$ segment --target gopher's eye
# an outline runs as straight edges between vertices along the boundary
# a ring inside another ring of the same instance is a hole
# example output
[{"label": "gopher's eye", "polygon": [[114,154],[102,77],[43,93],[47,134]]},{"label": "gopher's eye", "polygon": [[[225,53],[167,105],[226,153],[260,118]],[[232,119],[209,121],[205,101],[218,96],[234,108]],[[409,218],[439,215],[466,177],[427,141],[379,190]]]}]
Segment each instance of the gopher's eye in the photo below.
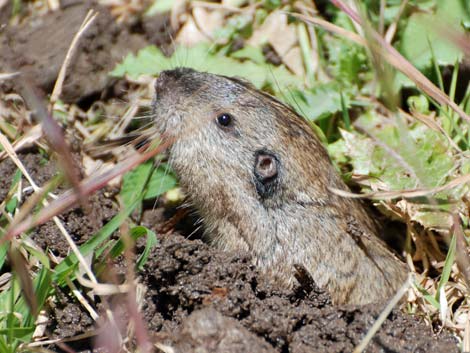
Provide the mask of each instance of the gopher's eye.
[{"label": "gopher's eye", "polygon": [[233,120],[232,116],[226,113],[223,113],[217,117],[217,123],[222,126],[225,127],[229,126],[232,122]]}]

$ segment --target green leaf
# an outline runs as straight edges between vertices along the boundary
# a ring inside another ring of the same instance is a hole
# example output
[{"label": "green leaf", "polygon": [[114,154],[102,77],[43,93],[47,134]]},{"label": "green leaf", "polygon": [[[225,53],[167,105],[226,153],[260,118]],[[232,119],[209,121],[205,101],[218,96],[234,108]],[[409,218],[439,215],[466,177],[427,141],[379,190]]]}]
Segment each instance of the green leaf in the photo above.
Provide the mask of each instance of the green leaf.
[{"label": "green leaf", "polygon": [[341,148],[341,152],[343,152],[346,156],[350,158],[353,168],[353,173],[360,175],[370,175],[374,169],[374,166],[372,162],[371,156],[375,148],[373,144],[365,137],[360,135],[356,132],[350,132],[341,129],[340,132],[342,137],[344,141],[344,147]]},{"label": "green leaf", "polygon": [[21,170],[18,169],[15,173],[12,179],[12,183],[10,187],[10,190],[13,190],[19,182],[21,180],[22,174]]},{"label": "green leaf", "polygon": [[329,154],[335,163],[339,164],[346,164],[348,160],[346,143],[343,139],[339,139],[333,143],[331,143],[327,145]]},{"label": "green leaf", "polygon": [[[281,98],[301,115],[310,121],[315,121],[327,118],[334,113],[342,111],[343,108],[341,100],[341,96],[338,92],[336,85],[332,84],[325,84],[308,90],[293,90],[286,95],[279,98]],[[344,96],[344,108],[349,107],[349,99]]]},{"label": "green leaf", "polygon": [[[0,334],[3,335],[9,334],[11,339],[11,340],[16,339],[17,339],[23,342],[28,342],[31,340],[31,336],[36,328],[31,326],[32,327],[11,327],[4,329],[0,329]],[[2,352],[4,352],[3,349]]]},{"label": "green leaf", "polygon": [[459,0],[448,0],[439,2],[435,14],[423,13],[416,13],[411,16],[407,22],[402,37],[400,49],[404,56],[419,69],[422,70],[431,67],[433,52],[438,65],[452,65],[462,58],[462,52],[456,47],[444,36],[438,33],[438,28],[433,27],[434,22],[444,26],[447,24],[456,24],[464,21],[468,21],[468,12],[464,11],[462,2]]},{"label": "green leaf", "polygon": [[[13,213],[16,209],[18,204],[18,200],[16,195],[13,195],[10,200],[6,203],[5,208],[6,209],[8,213]],[[13,176],[11,184],[10,189],[9,188],[10,193],[15,189],[21,179],[22,175],[21,171],[18,169]]]},{"label": "green leaf", "polygon": [[[405,189],[413,189],[418,187],[433,188],[441,186],[448,182],[450,178],[465,174],[466,166],[465,162],[456,167],[453,156],[449,150],[448,143],[444,136],[420,122],[404,122],[401,116],[397,116],[393,119],[385,117],[373,111],[368,111],[356,119],[354,126],[358,127],[365,133],[359,133],[355,130],[348,131],[340,130],[343,141],[337,143],[330,148],[334,158],[340,163],[349,162],[352,166],[352,173],[371,177],[367,180],[368,186],[364,186],[364,192],[375,190],[399,191]],[[435,205],[430,206],[427,198],[406,199],[407,207],[407,219],[417,222],[427,228],[438,229],[447,229],[451,224],[450,213],[460,206],[454,200],[460,200],[467,191],[463,185],[434,194]]]},{"label": "green leaf", "polygon": [[446,212],[445,210],[439,211],[429,210],[428,205],[417,205],[417,210],[410,209],[411,216],[411,220],[416,221],[428,228],[437,229],[448,229],[452,223],[452,219],[448,211]]},{"label": "green leaf", "polygon": [[220,42],[224,42],[231,43],[237,37],[249,38],[252,34],[253,26],[252,17],[244,14],[240,14],[229,17],[225,25],[221,27],[217,28],[213,31],[213,35],[215,40]]},{"label": "green leaf", "polygon": [[177,183],[176,178],[172,171],[170,170],[168,165],[162,163],[159,167],[154,169],[146,187],[146,190],[144,195],[144,199],[149,199],[157,197],[175,187]]},{"label": "green leaf", "polygon": [[346,105],[343,93],[341,91],[340,93],[340,100],[341,104],[342,114],[343,119],[346,130],[350,131],[351,129],[351,120],[349,114],[349,112]]},{"label": "green leaf", "polygon": [[274,10],[278,8],[282,5],[282,1],[280,0],[263,0],[264,4],[263,4],[266,9],[270,10]]},{"label": "green leaf", "polygon": [[30,246],[26,243],[22,242],[21,246],[25,249],[33,256],[40,261],[43,266],[48,269],[50,269],[50,264],[48,256],[41,250],[39,250]]},{"label": "green leaf", "polygon": [[154,169],[153,161],[147,161],[124,175],[120,194],[124,206],[129,207],[134,204],[136,200],[143,198],[144,190]]},{"label": "green leaf", "polygon": [[[370,160],[370,169],[368,174],[378,177],[392,190],[412,189],[419,186],[424,187],[434,187],[442,185],[446,180],[453,165],[452,157],[447,152],[447,143],[441,134],[432,130],[423,124],[417,123],[410,126],[404,126],[402,118],[398,117],[394,120],[388,120],[383,117],[372,112],[368,112],[360,117],[356,122],[356,126],[361,126],[374,140],[367,139],[371,147],[365,150],[351,151],[352,161],[355,165],[355,157],[362,151],[369,154],[359,156],[362,161],[368,156]],[[353,136],[349,139],[361,139]],[[350,145],[354,149],[352,141]]]},{"label": "green leaf", "polygon": [[408,97],[407,101],[407,105],[414,111],[424,114],[428,114],[429,112],[429,102],[427,98],[423,95],[419,95],[415,96],[412,96]]},{"label": "green leaf", "polygon": [[145,13],[146,16],[153,16],[159,13],[163,13],[167,12],[171,10],[175,1],[176,0],[154,0],[153,4],[149,7]]},{"label": "green leaf", "polygon": [[[196,69],[200,71],[229,76],[235,76],[247,79],[252,82],[255,87],[260,88],[268,86],[274,91],[277,92],[284,90],[289,86],[303,86],[302,80],[289,72],[284,66],[274,67],[276,66],[265,64],[258,64],[249,60],[241,62],[232,58],[221,56],[211,51],[211,47],[206,44],[200,44],[190,48],[182,47],[178,47],[170,58],[165,57],[161,51],[153,46],[146,47],[138,52],[137,55],[129,54],[122,63],[118,65],[111,73],[112,76],[120,77],[127,75],[135,79],[141,75],[157,75],[163,70],[171,69],[180,66]],[[183,57],[186,62],[181,62]]]},{"label": "green leaf", "polygon": [[123,77],[124,75],[128,75],[133,78],[137,78],[141,75],[155,75],[164,70],[172,68],[171,60],[165,56],[161,51],[154,46],[148,46],[148,47],[141,49],[136,56],[132,53],[128,54],[122,63],[117,65],[115,69],[109,74],[116,77]]},{"label": "green leaf", "polygon": [[11,214],[16,210],[18,204],[18,200],[15,194],[6,204],[5,207],[6,211]]},{"label": "green leaf", "polygon": [[241,49],[232,53],[230,56],[236,59],[247,59],[257,64],[265,64],[266,61],[263,53],[261,48],[249,46],[247,45]]}]

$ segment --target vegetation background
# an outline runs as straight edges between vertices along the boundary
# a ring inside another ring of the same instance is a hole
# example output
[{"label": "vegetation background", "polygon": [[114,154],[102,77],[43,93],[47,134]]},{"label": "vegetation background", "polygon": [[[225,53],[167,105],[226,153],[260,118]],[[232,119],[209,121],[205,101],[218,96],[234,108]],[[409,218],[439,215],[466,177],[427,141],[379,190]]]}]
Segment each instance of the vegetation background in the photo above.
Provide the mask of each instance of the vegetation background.
[{"label": "vegetation background", "polygon": [[[469,44],[470,4],[465,0],[297,1],[267,0],[263,1],[229,0],[218,2],[169,0],[142,1],[97,1],[109,9],[118,22],[130,23],[133,18],[169,13],[168,29],[169,43],[159,48],[151,45],[127,56],[109,73],[109,77],[126,80],[131,101],[99,100],[88,106],[64,103],[60,98],[61,76],[55,90],[47,97],[48,107],[54,122],[72,135],[76,133],[87,147],[104,140],[118,140],[133,136],[155,137],[151,124],[152,81],[163,70],[184,66],[225,75],[242,77],[288,104],[310,122],[327,147],[334,162],[354,192],[343,196],[369,198],[385,219],[403,224],[396,232],[397,245],[415,276],[408,292],[404,310],[421,316],[430,323],[451,329],[462,341],[462,350],[470,345],[468,289],[470,269],[468,254],[469,229],[470,131]],[[54,297],[56,287],[68,286],[80,297],[73,280],[87,272],[88,280],[96,282],[92,258],[104,264],[103,254],[114,258],[126,253],[136,239],[145,239],[145,249],[137,258],[137,270],[143,266],[157,239],[152,231],[133,222],[129,217],[140,210],[143,203],[159,198],[168,205],[182,200],[176,180],[165,164],[145,161],[165,149],[153,143],[142,155],[117,149],[115,160],[100,160],[100,154],[86,148],[81,157],[87,179],[81,182],[74,174],[73,158],[65,158],[62,174],[39,187],[29,180],[34,193],[25,197],[22,176],[28,178],[27,171],[18,169],[5,197],[0,203],[0,352],[13,352],[26,349],[38,332],[42,311]],[[28,240],[28,229],[57,215],[68,206],[102,187],[107,183],[119,188],[116,199],[121,211],[78,249],[70,238],[71,255],[58,259]],[[15,146],[26,139],[36,125],[31,119],[20,118],[35,110],[50,145],[43,144],[41,135],[33,138],[47,160],[54,151],[66,157],[69,153],[62,143],[63,136],[53,126],[47,114],[3,95],[0,109],[0,141],[2,157],[15,159]],[[53,1],[13,1],[9,18],[12,26],[40,13],[46,13],[61,5]],[[65,179],[76,190],[58,198],[49,196]],[[0,72],[0,80],[10,80],[16,77],[13,71]],[[128,235],[119,238],[110,237],[117,230]]]}]

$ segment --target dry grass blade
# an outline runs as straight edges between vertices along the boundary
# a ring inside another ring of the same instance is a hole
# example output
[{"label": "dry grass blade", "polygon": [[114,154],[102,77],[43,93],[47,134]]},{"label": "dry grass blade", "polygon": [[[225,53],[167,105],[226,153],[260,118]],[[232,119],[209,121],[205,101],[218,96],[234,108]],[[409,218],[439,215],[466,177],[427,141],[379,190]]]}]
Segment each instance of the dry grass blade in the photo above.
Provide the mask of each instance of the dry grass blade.
[{"label": "dry grass blade", "polygon": [[38,307],[37,303],[37,299],[33,288],[34,288],[31,278],[29,274],[28,265],[26,260],[20,252],[16,246],[15,242],[13,242],[8,252],[8,257],[17,276],[20,282],[22,293],[32,312],[36,316]]},{"label": "dry grass blade", "polygon": [[460,218],[457,214],[453,214],[453,223],[451,233],[455,234],[456,238],[456,262],[462,274],[464,279],[467,286],[467,293],[470,286],[470,261],[468,256],[467,247],[467,243],[463,229],[461,223]]},{"label": "dry grass blade", "polygon": [[115,284],[99,283],[96,281],[91,281],[79,274],[77,274],[77,281],[84,287],[92,289],[92,294],[102,296],[109,296],[117,294],[124,294],[130,291],[130,284],[123,284],[119,285]]},{"label": "dry grass blade", "polygon": [[[442,126],[441,126],[435,121],[429,118],[425,115],[421,113],[414,111],[411,112],[411,118],[414,118],[418,120],[433,130],[438,132],[444,136],[452,147],[458,152],[463,152],[445,130]],[[404,110],[399,109],[400,114],[401,114],[407,117],[410,117],[409,113],[408,115]]]},{"label": "dry grass blade", "polygon": [[101,330],[98,328],[96,328],[92,330],[72,337],[60,338],[56,338],[47,340],[43,340],[29,343],[30,344],[25,345],[25,347],[30,348],[40,347],[50,345],[61,343],[71,342],[78,341],[91,338],[96,336],[100,334]]},{"label": "dry grass blade", "polygon": [[175,349],[173,347],[159,343],[158,342],[154,344],[156,348],[165,353],[176,353]]},{"label": "dry grass blade", "polygon": [[[41,102],[38,95],[26,79],[20,79],[22,91],[22,95],[31,110],[35,110],[37,116],[42,123],[42,127],[46,138],[59,157],[59,162],[62,166],[67,178],[75,188],[76,192],[80,194],[79,181],[80,179],[78,169],[73,162],[73,158],[64,137],[60,127],[57,123],[47,111]],[[66,74],[66,70],[71,60],[78,43],[80,37],[90,26],[98,14],[90,10],[87,15],[79,30],[73,39],[59,73],[50,101],[52,106],[58,99],[61,93]]]},{"label": "dry grass blade", "polygon": [[82,193],[80,189],[80,183],[79,170],[75,163],[71,152],[65,139],[62,129],[59,125],[48,112],[32,85],[29,84],[24,78],[20,77],[20,85],[23,97],[31,110],[35,111],[37,118],[41,121],[44,134],[51,147],[57,154],[59,162],[68,180],[72,185],[82,201]]},{"label": "dry grass blade", "polygon": [[[100,189],[106,185],[110,181],[116,177],[123,174],[165,150],[173,141],[167,141],[156,148],[142,154],[138,154],[131,157],[115,166],[115,168],[97,176],[87,178],[80,183],[80,187],[83,195],[87,196]],[[50,203],[48,207],[41,210],[37,215],[31,216],[15,226],[8,229],[2,241],[7,241],[27,230],[33,227],[44,223],[53,217],[70,208],[80,200],[79,195],[69,190],[63,194],[57,199]]]},{"label": "dry grass blade", "polygon": [[348,39],[360,45],[365,46],[367,43],[365,39],[359,35],[329,22],[320,18],[308,16],[308,15],[293,13],[287,13],[290,15],[309,24],[315,25],[325,29],[330,32],[340,36]]},{"label": "dry grass blade", "polygon": [[401,198],[410,198],[426,196],[438,193],[443,191],[450,190],[455,187],[470,183],[470,175],[468,174],[456,178],[448,183],[442,186],[428,189],[424,188],[420,188],[408,190],[390,191],[381,191],[362,194],[357,194],[343,190],[332,188],[328,189],[332,192],[340,196],[346,197],[357,198],[382,199],[384,200],[388,199]]},{"label": "dry grass blade", "polygon": [[7,155],[9,156],[18,168],[23,174],[35,191],[37,191],[39,188],[29,174],[22,163],[21,162],[15,152],[12,146],[6,137],[1,133],[0,134],[0,144],[4,150]]},{"label": "dry grass blade", "polygon": [[14,78],[20,74],[19,72],[14,72],[12,73],[0,73],[0,81],[6,80]]},{"label": "dry grass blade", "polygon": [[197,1],[191,1],[190,5],[194,8],[199,7],[215,10],[220,9],[228,12],[237,13],[243,13],[243,9],[241,9],[237,7],[226,4],[210,3],[212,2],[201,1],[195,0]]},{"label": "dry grass blade", "polygon": [[135,335],[139,345],[139,351],[142,351],[144,353],[152,353],[152,345],[148,336],[144,319],[138,308],[135,287],[134,287],[128,292],[127,297],[127,309],[130,316],[134,325],[135,331]]},{"label": "dry grass blade", "polygon": [[397,15],[396,15],[394,20],[389,26],[386,32],[384,37],[387,43],[391,43],[395,34],[397,30],[399,20],[404,11],[404,10],[408,4],[409,0],[403,0],[401,4],[398,11]]},{"label": "dry grass blade", "polygon": [[98,13],[94,13],[91,9],[87,14],[83,22],[78,31],[74,37],[68,50],[66,56],[62,65],[51,96],[50,101],[52,107],[58,99],[62,91],[63,83],[65,79],[66,74],[66,70],[70,63],[74,53],[77,47],[78,42],[80,38],[83,34],[90,26],[98,15]]},{"label": "dry grass blade", "polygon": [[83,307],[89,312],[91,317],[96,321],[99,317],[98,313],[95,310],[89,303],[82,294],[81,292],[70,279],[71,278],[66,278],[66,280],[67,284],[72,291],[75,296]]},{"label": "dry grass blade", "polygon": [[[35,192],[32,196],[27,199],[26,200],[18,213],[10,224],[12,228],[28,215],[27,214],[37,205],[44,196],[47,191],[47,187],[42,189],[38,187],[16,154],[12,146],[4,135],[0,133],[0,143],[6,155],[8,155],[28,181]],[[7,240],[5,236],[0,239],[0,245]]]},{"label": "dry grass blade", "polygon": [[[27,147],[32,145],[42,137],[42,133],[41,126],[38,124],[28,130],[21,138],[17,140],[12,144],[13,148],[13,151],[17,152],[23,148]],[[1,153],[0,151],[0,161],[4,159],[7,155],[6,151],[2,151]]]},{"label": "dry grass blade", "polygon": [[[370,50],[383,58],[390,64],[409,78],[424,92],[434,99],[440,104],[449,106],[463,119],[470,122],[470,117],[454,102],[428,79],[407,60],[390,44],[385,40],[376,32],[371,32],[373,41],[367,41],[363,38],[360,40],[350,32],[345,38],[353,39],[357,43],[362,45],[367,44]],[[331,24],[325,25],[324,21],[320,21],[311,17],[297,14],[292,15],[308,23],[321,26],[325,29],[333,32],[339,34],[343,32],[335,28]],[[362,25],[362,21],[357,13],[340,0],[331,0],[332,3],[344,12],[355,22]]]},{"label": "dry grass blade", "polygon": [[470,316],[468,315],[467,314],[467,319],[466,321],[464,337],[462,345],[462,351],[465,352],[470,352]]},{"label": "dry grass blade", "polygon": [[364,351],[370,341],[376,333],[380,328],[381,326],[393,309],[399,302],[411,286],[413,276],[411,273],[408,277],[408,279],[397,292],[384,309],[366,335],[362,340],[358,346],[354,349],[353,353],[360,353]]},{"label": "dry grass blade", "polygon": [[[28,181],[35,192],[32,196],[27,199],[13,220],[10,224],[10,228],[14,228],[22,219],[26,217],[37,204],[42,203],[47,209],[48,203],[43,197],[47,193],[48,187],[40,188],[32,178],[14,151],[8,140],[0,133],[0,144]],[[96,278],[85,260],[79,251],[76,245],[58,217],[53,217],[54,222],[81,263],[90,278],[96,282]],[[22,278],[21,283],[27,286],[27,280]],[[0,241],[2,243],[8,240],[8,237],[3,237]],[[93,316],[93,312],[89,312],[96,320],[97,315]],[[22,289],[27,293],[27,287]],[[18,271],[21,270],[21,267],[17,269],[14,269]],[[84,306],[88,309],[92,306]],[[19,261],[17,265],[22,266]],[[19,272],[23,274],[24,270]]]},{"label": "dry grass blade", "polygon": [[124,226],[121,230],[126,248],[124,254],[127,265],[127,280],[129,284],[129,290],[127,296],[127,302],[126,304],[129,315],[134,327],[135,335],[139,349],[144,353],[150,353],[153,351],[151,342],[146,328],[146,324],[139,308],[140,299],[139,301],[134,269],[135,257],[132,248],[132,241],[130,236],[128,227]]}]

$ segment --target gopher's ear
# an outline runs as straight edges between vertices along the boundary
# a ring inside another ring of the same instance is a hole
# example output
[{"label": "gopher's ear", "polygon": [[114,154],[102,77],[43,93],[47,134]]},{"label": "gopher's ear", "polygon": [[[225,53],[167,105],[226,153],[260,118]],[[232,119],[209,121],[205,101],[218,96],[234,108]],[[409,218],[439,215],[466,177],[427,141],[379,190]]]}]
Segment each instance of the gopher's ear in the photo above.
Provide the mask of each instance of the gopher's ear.
[{"label": "gopher's ear", "polygon": [[253,169],[254,181],[257,193],[263,201],[273,196],[278,190],[280,182],[281,164],[279,157],[274,152],[264,149],[255,151],[255,160]]}]

